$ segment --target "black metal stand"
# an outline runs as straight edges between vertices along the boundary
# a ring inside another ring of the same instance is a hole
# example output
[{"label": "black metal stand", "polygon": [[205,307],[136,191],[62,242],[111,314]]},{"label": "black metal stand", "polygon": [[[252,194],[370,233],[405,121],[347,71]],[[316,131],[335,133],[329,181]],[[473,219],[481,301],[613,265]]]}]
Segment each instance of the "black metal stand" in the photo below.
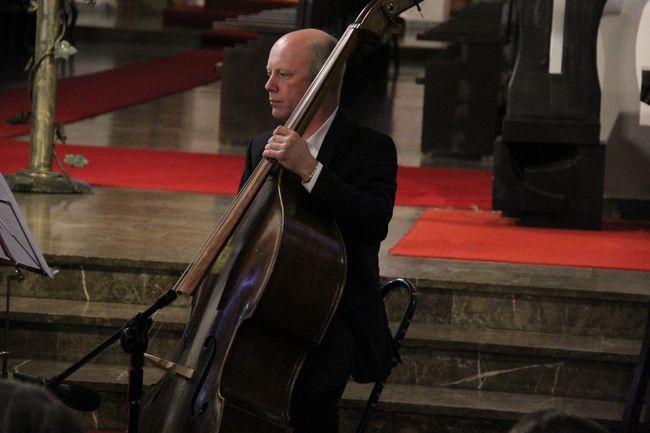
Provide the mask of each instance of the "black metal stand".
[{"label": "black metal stand", "polygon": [[[409,327],[416,309],[417,299],[417,290],[409,280],[400,278],[392,280],[384,285],[381,289],[383,298],[392,290],[400,287],[404,289],[409,297],[409,302],[402,317],[400,324],[394,335],[393,340],[394,363],[393,368],[397,366],[401,361],[399,354],[399,349]],[[372,413],[377,405],[382,391],[385,385],[385,381],[379,381],[375,383],[361,418],[357,427],[356,433],[364,433],[366,429]]]},{"label": "black metal stand", "polygon": [[58,375],[51,378],[47,388],[53,389],[60,385],[63,381],[101,353],[119,339],[124,350],[131,355],[127,402],[128,400],[128,418],[127,433],[137,433],[139,428],[139,421],[140,403],[142,394],[144,354],[148,345],[148,333],[151,323],[151,317],[154,313],[170,304],[178,297],[178,293],[173,289],[168,291],[155,301],[151,306],[128,321],[125,326],[121,328],[81,359]]},{"label": "black metal stand", "polygon": [[128,408],[128,422],[127,433],[137,433],[139,429],[139,424],[140,406],[142,395],[144,355],[147,349],[149,340],[148,336],[148,332],[151,326],[151,318],[138,314],[129,323],[132,325],[126,327],[122,332],[120,339],[121,345],[125,352],[131,354],[131,360],[129,372],[129,380],[127,396]]},{"label": "black metal stand", "polygon": [[2,358],[2,378],[8,378],[8,360],[10,355],[8,338],[9,340],[10,304],[11,281],[22,281],[24,278],[24,274],[18,268],[14,268],[14,274],[7,277],[6,287],[4,323],[5,321],[4,337],[3,348],[0,354]]}]

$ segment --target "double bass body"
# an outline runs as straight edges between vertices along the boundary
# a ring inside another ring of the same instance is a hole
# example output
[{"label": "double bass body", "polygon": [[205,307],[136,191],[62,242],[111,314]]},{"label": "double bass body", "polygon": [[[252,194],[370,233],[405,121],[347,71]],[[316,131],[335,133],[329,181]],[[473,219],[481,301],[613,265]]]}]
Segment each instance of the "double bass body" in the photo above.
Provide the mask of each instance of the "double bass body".
[{"label": "double bass body", "polygon": [[150,393],[143,407],[141,431],[148,433],[244,432],[284,432],[288,430],[291,392],[301,366],[310,348],[321,339],[334,313],[345,282],[345,252],[341,237],[335,225],[317,218],[300,203],[300,183],[298,177],[277,168],[264,184],[230,240],[227,262],[218,274],[210,273],[203,278],[175,363],[195,369],[191,380],[168,373]]}]

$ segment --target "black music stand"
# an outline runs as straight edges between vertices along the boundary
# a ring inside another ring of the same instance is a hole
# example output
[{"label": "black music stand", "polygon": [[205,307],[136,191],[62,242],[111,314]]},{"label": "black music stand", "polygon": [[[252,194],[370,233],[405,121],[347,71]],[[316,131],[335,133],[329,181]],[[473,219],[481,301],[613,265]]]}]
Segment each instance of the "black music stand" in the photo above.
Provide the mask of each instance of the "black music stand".
[{"label": "black music stand", "polygon": [[47,264],[42,254],[38,248],[33,238],[22,213],[10,189],[3,176],[0,176],[0,260],[8,263],[13,266],[20,267],[52,278],[56,272],[51,269]]},{"label": "black music stand", "polygon": [[20,280],[24,278],[19,268],[23,268],[52,278],[56,272],[49,267],[37,246],[26,223],[24,216],[3,176],[0,173],[0,263],[4,262],[15,268],[15,275],[7,277],[6,301],[4,346],[0,354],[2,358],[2,377],[7,378],[7,364],[9,352],[7,352],[9,325],[10,297],[10,280]]}]

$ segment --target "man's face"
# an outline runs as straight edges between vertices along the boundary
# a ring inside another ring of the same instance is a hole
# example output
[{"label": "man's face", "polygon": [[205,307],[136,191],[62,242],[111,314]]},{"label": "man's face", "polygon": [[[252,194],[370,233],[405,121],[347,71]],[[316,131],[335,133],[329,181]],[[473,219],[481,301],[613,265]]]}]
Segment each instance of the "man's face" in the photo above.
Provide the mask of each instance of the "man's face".
[{"label": "man's face", "polygon": [[269,100],[272,110],[272,116],[277,119],[286,120],[293,111],[309,86],[311,79],[309,57],[304,44],[298,44],[294,40],[283,38],[277,42],[270,51],[267,66],[267,72],[268,78],[265,87],[269,95]]}]

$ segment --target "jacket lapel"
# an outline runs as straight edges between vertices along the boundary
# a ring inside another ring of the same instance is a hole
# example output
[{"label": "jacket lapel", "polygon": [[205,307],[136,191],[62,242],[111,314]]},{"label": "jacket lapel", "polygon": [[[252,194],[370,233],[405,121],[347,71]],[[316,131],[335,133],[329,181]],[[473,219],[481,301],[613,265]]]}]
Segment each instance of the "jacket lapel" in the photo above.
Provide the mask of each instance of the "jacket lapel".
[{"label": "jacket lapel", "polygon": [[317,158],[324,166],[329,166],[342,147],[346,145],[345,138],[350,136],[349,131],[353,124],[352,120],[342,108],[339,108],[335,118],[323,142]]}]

